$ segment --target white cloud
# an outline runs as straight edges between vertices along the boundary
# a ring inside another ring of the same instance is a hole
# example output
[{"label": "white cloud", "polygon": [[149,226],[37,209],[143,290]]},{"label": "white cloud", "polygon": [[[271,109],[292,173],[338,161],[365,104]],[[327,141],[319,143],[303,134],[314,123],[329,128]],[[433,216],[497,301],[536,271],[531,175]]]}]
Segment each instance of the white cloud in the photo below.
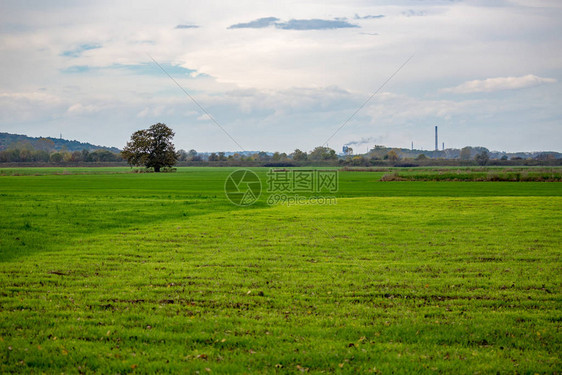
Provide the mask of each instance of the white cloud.
[{"label": "white cloud", "polygon": [[75,115],[79,115],[91,113],[99,109],[96,106],[92,105],[82,105],[81,103],[77,103],[70,106],[67,111],[70,114]]},{"label": "white cloud", "polygon": [[461,94],[473,93],[494,92],[508,90],[513,90],[527,88],[537,86],[548,83],[554,83],[558,80],[551,78],[544,78],[530,74],[525,76],[515,77],[508,77],[490,78],[483,80],[475,80],[469,81],[455,87],[443,89],[441,92]]},{"label": "white cloud", "polygon": [[54,116],[65,109],[65,103],[60,97],[44,92],[36,91],[34,92],[0,92],[0,127],[8,126],[17,123],[29,121],[34,122],[40,121]]},{"label": "white cloud", "polygon": [[56,96],[49,94],[41,92],[0,92],[0,98],[9,100],[20,101],[24,101],[32,103],[56,104],[60,102],[60,98]]}]

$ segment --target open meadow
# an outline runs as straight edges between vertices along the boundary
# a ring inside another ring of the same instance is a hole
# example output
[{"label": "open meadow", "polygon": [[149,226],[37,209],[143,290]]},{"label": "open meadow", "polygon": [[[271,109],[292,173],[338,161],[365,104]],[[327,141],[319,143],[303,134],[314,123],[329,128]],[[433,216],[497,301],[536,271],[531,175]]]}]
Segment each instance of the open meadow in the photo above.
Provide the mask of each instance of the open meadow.
[{"label": "open meadow", "polygon": [[[562,182],[379,181],[385,172],[341,171],[334,204],[268,205],[266,191],[254,205],[239,208],[224,196],[225,180],[237,168],[180,168],[174,173],[129,173],[129,168],[33,168],[0,170],[0,372],[51,373],[335,373],[562,373],[562,262]],[[253,168],[265,185],[268,168]]]}]

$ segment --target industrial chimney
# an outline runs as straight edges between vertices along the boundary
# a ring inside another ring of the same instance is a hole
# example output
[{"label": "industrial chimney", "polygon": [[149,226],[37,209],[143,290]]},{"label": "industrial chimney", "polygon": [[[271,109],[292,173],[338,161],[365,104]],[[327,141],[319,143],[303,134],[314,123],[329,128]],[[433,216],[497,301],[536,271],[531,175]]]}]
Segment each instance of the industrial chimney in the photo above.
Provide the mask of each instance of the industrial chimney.
[{"label": "industrial chimney", "polygon": [[438,151],[438,126],[435,126],[435,151]]}]

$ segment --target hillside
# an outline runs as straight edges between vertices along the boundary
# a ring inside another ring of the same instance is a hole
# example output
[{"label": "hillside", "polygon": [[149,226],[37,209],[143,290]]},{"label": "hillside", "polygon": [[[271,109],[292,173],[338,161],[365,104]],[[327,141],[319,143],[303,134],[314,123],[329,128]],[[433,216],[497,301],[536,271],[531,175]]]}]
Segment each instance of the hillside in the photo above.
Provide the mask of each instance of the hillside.
[{"label": "hillside", "polygon": [[30,148],[29,146],[35,149],[43,149],[46,151],[54,150],[59,151],[65,149],[70,152],[86,150],[93,151],[102,149],[117,153],[121,151],[117,148],[113,147],[108,147],[81,142],[74,140],[70,140],[48,137],[31,137],[24,135],[0,132],[0,152],[11,147],[14,148]]}]

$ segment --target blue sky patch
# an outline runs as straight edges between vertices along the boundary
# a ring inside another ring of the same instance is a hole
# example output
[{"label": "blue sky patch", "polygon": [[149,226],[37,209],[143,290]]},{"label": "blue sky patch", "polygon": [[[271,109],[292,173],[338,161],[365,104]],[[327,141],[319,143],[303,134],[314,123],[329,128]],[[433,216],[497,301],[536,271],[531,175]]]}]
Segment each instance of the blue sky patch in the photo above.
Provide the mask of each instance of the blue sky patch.
[{"label": "blue sky patch", "polygon": [[83,44],[72,50],[63,51],[60,56],[71,57],[78,57],[85,51],[102,48],[102,46],[98,44],[91,44],[85,43],[87,44]]},{"label": "blue sky patch", "polygon": [[70,66],[70,67],[62,69],[61,72],[64,73],[69,74],[86,73],[90,71],[91,69],[91,67],[87,66]]},{"label": "blue sky patch", "polygon": [[261,18],[256,20],[245,23],[240,23],[229,26],[228,29],[250,28],[265,28],[276,24],[276,22],[280,20],[279,19],[275,17],[264,17],[266,18]]},{"label": "blue sky patch", "polygon": [[277,23],[275,27],[286,30],[322,30],[329,29],[352,28],[356,28],[360,26],[353,24],[341,19],[332,20],[314,19],[293,19],[289,21],[284,23]]},{"label": "blue sky patch", "polygon": [[[116,64],[104,67],[96,67],[84,65],[76,65],[60,70],[66,74],[77,74],[86,73],[103,70],[115,70],[122,71],[138,75],[159,75],[163,74],[159,67],[152,63],[145,63],[143,64],[134,65]],[[192,73],[196,73],[196,70],[184,68],[178,65],[174,65],[163,63],[161,65],[166,72],[175,77],[187,76],[191,77]]]},{"label": "blue sky patch", "polygon": [[320,30],[346,28],[355,28],[360,26],[348,22],[342,18],[338,18],[333,20],[315,19],[292,19],[286,22],[277,22],[281,20],[275,17],[267,17],[258,19],[245,23],[240,23],[229,26],[228,29],[244,29],[242,28],[258,29],[273,26],[278,29],[287,30]]}]

